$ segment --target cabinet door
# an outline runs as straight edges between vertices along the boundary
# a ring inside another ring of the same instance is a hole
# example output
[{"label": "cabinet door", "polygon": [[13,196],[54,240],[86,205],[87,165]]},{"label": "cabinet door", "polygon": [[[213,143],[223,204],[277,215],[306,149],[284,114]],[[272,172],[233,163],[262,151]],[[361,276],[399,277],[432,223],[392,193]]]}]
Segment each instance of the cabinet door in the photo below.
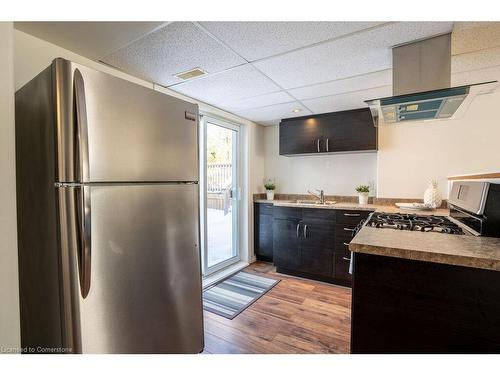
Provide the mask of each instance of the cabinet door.
[{"label": "cabinet door", "polygon": [[307,119],[298,119],[283,121],[280,123],[279,134],[279,139],[280,155],[285,155],[311,153],[316,153],[323,151],[324,143],[321,138],[323,130],[317,120],[313,118]]},{"label": "cabinet door", "polygon": [[256,254],[259,259],[265,260],[272,261],[273,257],[273,219],[272,215],[261,214],[259,217],[259,224],[257,229],[259,236],[257,244],[257,250]]},{"label": "cabinet door", "polygon": [[273,204],[254,203],[254,248],[257,259],[267,261],[272,261],[273,257]]},{"label": "cabinet door", "polygon": [[301,227],[302,231],[302,236],[300,240],[300,270],[309,274],[330,277],[334,277],[334,260],[333,256],[334,244],[334,231],[335,229],[334,222],[325,220],[304,220]]},{"label": "cabinet door", "polygon": [[300,220],[296,219],[284,219],[275,217],[273,221],[273,260],[276,267],[292,270],[297,270],[299,265],[299,239],[301,226],[300,224]]},{"label": "cabinet door", "polygon": [[321,117],[321,126],[323,130],[323,134],[325,145],[326,152],[337,152],[354,151],[373,150],[377,150],[377,129],[373,124],[372,116],[369,109],[362,108],[360,109],[337,112]]}]

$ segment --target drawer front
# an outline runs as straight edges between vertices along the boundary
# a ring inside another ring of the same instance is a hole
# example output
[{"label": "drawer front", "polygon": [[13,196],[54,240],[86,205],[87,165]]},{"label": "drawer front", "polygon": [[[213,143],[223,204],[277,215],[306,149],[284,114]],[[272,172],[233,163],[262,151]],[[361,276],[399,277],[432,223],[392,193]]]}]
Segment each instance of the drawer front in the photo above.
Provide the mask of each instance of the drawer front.
[{"label": "drawer front", "polygon": [[336,222],[339,224],[343,224],[356,225],[362,220],[367,218],[372,211],[350,210],[337,210],[336,213]]},{"label": "drawer front", "polygon": [[335,226],[335,235],[336,241],[343,242],[349,242],[352,240],[354,231],[357,226],[360,223],[350,224],[338,224],[338,222]]},{"label": "drawer front", "polygon": [[336,237],[335,245],[335,249],[334,247],[336,253],[346,253],[350,252],[349,248],[349,244],[352,239],[351,237],[347,238],[338,238]]},{"label": "drawer front", "polygon": [[352,276],[349,272],[350,261],[351,253],[349,252],[347,253],[334,253],[335,263],[335,278],[343,281],[350,282],[352,278]]},{"label": "drawer front", "polygon": [[334,209],[312,208],[306,208],[302,209],[302,217],[304,221],[315,220],[319,220],[323,221],[334,222],[336,217],[336,214]]},{"label": "drawer front", "polygon": [[302,219],[302,209],[300,208],[275,206],[273,209],[273,215],[275,218],[284,219],[298,219],[298,220]]},{"label": "drawer front", "polygon": [[273,213],[273,208],[274,208],[273,204],[267,203],[255,203],[256,207],[257,208],[259,213],[263,215],[272,215]]}]

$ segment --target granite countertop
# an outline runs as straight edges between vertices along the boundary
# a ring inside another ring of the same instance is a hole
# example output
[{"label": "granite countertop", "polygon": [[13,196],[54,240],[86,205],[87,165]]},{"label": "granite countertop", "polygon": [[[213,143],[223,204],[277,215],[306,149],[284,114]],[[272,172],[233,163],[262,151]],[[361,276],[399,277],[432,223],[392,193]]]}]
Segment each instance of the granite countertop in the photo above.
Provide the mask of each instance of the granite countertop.
[{"label": "granite countertop", "polygon": [[399,212],[404,213],[412,213],[420,215],[430,215],[449,216],[449,209],[440,209],[420,211],[421,210],[407,210],[399,208],[396,206],[369,204],[363,205],[353,202],[339,202],[332,204],[322,205],[302,203],[296,203],[296,201],[288,200],[274,200],[256,199],[254,203],[265,203],[272,204],[275,206],[288,207],[307,208],[330,209],[357,210],[361,210],[381,212],[395,213]]},{"label": "granite countertop", "polygon": [[458,235],[438,233],[407,231],[367,227],[364,225],[349,244],[349,249],[354,252],[386,256],[439,263],[477,268],[500,271],[500,238],[478,237],[471,235]]}]

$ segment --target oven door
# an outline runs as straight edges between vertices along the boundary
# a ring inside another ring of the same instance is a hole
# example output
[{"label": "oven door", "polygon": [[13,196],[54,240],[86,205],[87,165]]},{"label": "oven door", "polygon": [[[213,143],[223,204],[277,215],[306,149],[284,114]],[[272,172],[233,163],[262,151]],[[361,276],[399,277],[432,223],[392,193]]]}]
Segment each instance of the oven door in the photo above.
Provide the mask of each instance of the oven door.
[{"label": "oven door", "polygon": [[469,233],[478,236],[482,235],[483,231],[484,219],[471,214],[463,210],[456,206],[451,204],[450,207],[450,220],[463,227],[465,235]]}]

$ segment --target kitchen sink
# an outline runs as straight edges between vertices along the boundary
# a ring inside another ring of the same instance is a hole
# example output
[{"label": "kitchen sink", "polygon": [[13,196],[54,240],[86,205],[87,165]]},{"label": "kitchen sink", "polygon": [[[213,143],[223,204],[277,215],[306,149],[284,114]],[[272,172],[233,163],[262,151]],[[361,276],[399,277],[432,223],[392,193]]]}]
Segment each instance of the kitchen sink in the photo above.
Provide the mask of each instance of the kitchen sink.
[{"label": "kitchen sink", "polygon": [[337,202],[333,201],[326,201],[323,203],[318,200],[298,200],[294,203],[300,204],[315,205],[323,206],[321,205],[333,205]]}]

